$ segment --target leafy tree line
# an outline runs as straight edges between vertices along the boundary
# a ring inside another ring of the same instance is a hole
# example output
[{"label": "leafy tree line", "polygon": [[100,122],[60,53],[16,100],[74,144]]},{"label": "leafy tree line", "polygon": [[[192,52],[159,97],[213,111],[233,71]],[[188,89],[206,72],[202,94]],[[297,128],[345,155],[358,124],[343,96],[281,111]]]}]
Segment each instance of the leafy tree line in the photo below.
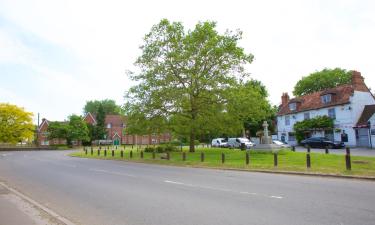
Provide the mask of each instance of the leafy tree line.
[{"label": "leafy tree line", "polygon": [[272,108],[267,100],[267,93],[264,87],[257,81],[249,80],[249,74],[245,72],[244,65],[253,62],[253,54],[247,54],[238,44],[243,34],[239,31],[234,32],[230,31],[220,34],[216,31],[216,22],[206,22],[198,23],[193,30],[186,31],[182,24],[177,22],[170,22],[165,19],[153,26],[151,30],[144,38],[144,44],[140,47],[142,51],[135,64],[139,69],[138,73],[129,73],[129,77],[139,84],[129,89],[125,96],[125,111],[128,118],[128,131],[134,133],[159,133],[165,130],[170,130],[178,136],[189,137],[190,143],[190,151],[194,151],[194,140],[201,135],[224,133],[239,133],[243,131],[245,122],[252,121],[259,121],[272,112]]}]

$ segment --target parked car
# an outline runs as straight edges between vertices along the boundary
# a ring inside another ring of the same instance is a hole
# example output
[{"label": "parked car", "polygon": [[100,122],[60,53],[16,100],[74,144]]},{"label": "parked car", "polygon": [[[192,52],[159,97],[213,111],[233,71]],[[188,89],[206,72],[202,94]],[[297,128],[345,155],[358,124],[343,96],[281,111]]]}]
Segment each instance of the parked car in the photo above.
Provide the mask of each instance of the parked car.
[{"label": "parked car", "polygon": [[273,144],[275,144],[283,148],[288,148],[292,146],[289,145],[285,142],[278,140],[273,140]]},{"label": "parked car", "polygon": [[228,141],[228,147],[231,148],[240,148],[241,146],[241,144],[245,144],[245,146],[248,150],[251,146],[252,147],[256,145],[248,139],[246,138],[229,138]]},{"label": "parked car", "polygon": [[225,138],[216,138],[212,140],[211,145],[213,147],[227,147],[227,142]]},{"label": "parked car", "polygon": [[324,147],[333,148],[341,148],[345,147],[344,143],[342,142],[336,142],[332,141],[327,138],[323,137],[312,137],[301,141],[301,144],[306,147],[317,148],[326,148]]}]

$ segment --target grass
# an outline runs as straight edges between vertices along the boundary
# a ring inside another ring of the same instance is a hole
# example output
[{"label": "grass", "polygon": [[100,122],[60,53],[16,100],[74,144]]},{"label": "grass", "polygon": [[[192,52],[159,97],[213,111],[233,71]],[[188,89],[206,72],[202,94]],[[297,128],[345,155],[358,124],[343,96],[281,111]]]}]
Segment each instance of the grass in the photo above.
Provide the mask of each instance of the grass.
[{"label": "grass", "polygon": [[[245,161],[246,151],[216,148],[197,148],[195,153],[191,153],[186,149],[182,149],[186,154],[186,161],[182,161],[182,152],[174,152],[170,153],[170,160],[161,159],[162,153],[156,153],[156,159],[152,159],[152,153],[144,152],[143,160],[140,156],[141,154],[141,149],[138,150],[127,147],[124,151],[124,157],[121,159],[120,150],[115,150],[115,154],[112,158],[111,151],[107,151],[107,157],[104,156],[104,150],[102,149],[99,157],[97,154],[97,148],[95,148],[92,156],[89,148],[87,156],[83,150],[72,153],[71,156],[89,158],[106,159],[130,161],[159,164],[181,166],[189,166],[213,168],[225,168],[230,169],[253,170],[280,171],[311,173],[325,174],[375,177],[375,157],[351,156],[352,166],[352,170],[346,170],[344,155],[340,155],[317,153],[310,153],[311,159],[311,168],[306,169],[306,153],[298,152],[293,152],[288,149],[282,150],[278,152],[278,166],[274,168],[274,157],[272,152],[256,151],[250,150],[250,164],[246,165]],[[225,153],[225,163],[221,163],[221,153]],[[204,162],[201,162],[201,152],[204,152]],[[133,151],[133,157],[130,159],[130,151]]]}]

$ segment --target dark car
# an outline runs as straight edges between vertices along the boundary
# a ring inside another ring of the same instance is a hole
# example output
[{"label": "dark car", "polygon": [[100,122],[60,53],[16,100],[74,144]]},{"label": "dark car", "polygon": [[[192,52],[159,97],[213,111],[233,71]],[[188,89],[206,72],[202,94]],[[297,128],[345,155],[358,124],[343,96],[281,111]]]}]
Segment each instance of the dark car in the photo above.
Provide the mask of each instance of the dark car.
[{"label": "dark car", "polygon": [[336,142],[332,141],[327,138],[323,137],[312,137],[301,141],[301,144],[306,147],[317,148],[326,148],[324,147],[333,148],[341,148],[345,147],[344,143],[342,142]]}]

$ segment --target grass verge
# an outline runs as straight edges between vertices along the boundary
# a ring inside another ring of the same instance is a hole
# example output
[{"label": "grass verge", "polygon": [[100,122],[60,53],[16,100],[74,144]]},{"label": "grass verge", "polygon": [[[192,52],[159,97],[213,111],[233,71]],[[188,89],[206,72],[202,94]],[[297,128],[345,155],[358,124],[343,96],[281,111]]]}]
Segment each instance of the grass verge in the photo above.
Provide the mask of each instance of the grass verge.
[{"label": "grass verge", "polygon": [[[97,154],[97,148],[95,148],[92,155],[89,148],[86,156],[85,151],[78,151],[70,154],[70,156],[88,158],[104,159],[130,161],[148,163],[167,165],[196,167],[219,168],[229,169],[254,170],[259,170],[279,172],[296,172],[314,174],[323,174],[347,176],[358,176],[375,177],[375,157],[351,156],[352,170],[346,170],[345,161],[345,156],[341,155],[317,153],[310,153],[311,159],[311,168],[306,168],[306,153],[298,152],[293,152],[288,149],[282,150],[278,152],[278,164],[276,168],[274,165],[274,156],[272,152],[256,151],[251,150],[249,154],[250,158],[250,164],[246,165],[246,151],[215,148],[198,148],[195,153],[191,153],[186,150],[182,150],[186,153],[186,161],[183,161],[182,152],[170,152],[170,160],[162,159],[163,153],[155,153],[155,159],[153,159],[152,153],[143,152],[143,158],[141,158],[141,150],[132,149],[128,148],[124,150],[123,158],[120,150],[115,150],[113,158],[111,150],[107,150],[107,156],[104,156],[104,150],[102,149],[99,156]],[[204,162],[201,162],[201,152],[204,152]],[[225,156],[225,162],[222,164],[222,152]],[[134,156],[130,159],[130,150]]]}]

